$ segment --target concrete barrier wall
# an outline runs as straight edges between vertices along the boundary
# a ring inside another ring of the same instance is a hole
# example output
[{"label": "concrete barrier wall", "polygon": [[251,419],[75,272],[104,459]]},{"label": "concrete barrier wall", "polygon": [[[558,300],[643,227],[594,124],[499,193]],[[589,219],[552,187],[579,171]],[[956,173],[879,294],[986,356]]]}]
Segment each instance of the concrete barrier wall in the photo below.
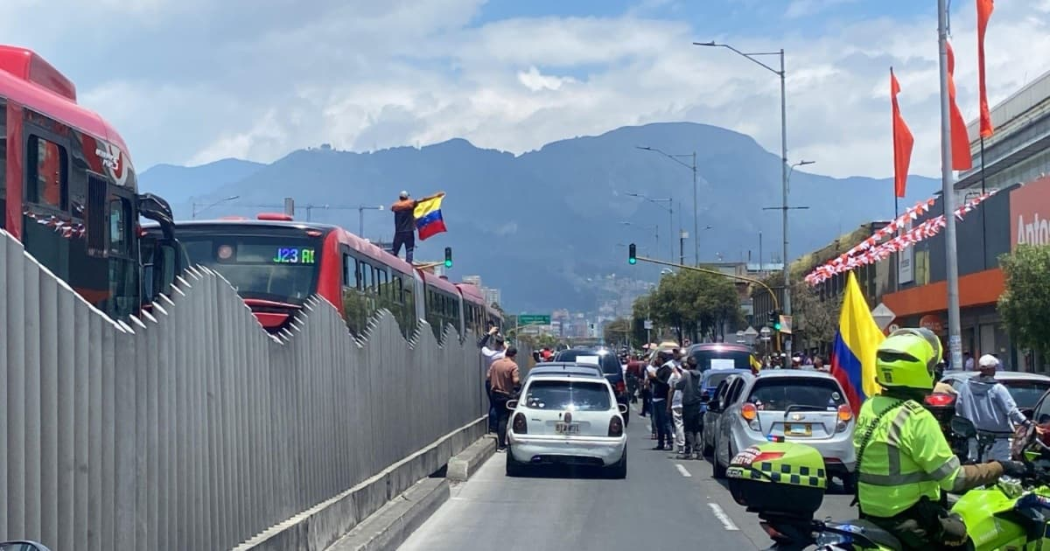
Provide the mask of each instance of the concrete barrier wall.
[{"label": "concrete barrier wall", "polygon": [[450,326],[441,345],[425,323],[407,343],[392,316],[385,312],[375,319],[360,342],[351,337],[335,309],[325,301],[311,300],[290,330],[277,338],[266,333],[226,280],[202,268],[185,275],[172,299],[154,305],[152,313],[126,323],[112,321],[87,303],[25,253],[20,244],[0,230],[0,460],[0,539],[34,539],[58,551],[230,549],[271,527],[336,496],[486,414],[481,363],[471,334],[462,341]]}]

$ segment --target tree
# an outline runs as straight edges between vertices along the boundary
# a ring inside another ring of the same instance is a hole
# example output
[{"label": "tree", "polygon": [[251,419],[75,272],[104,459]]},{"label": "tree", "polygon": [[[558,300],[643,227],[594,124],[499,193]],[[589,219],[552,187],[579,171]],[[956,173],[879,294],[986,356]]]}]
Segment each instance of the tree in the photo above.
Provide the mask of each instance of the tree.
[{"label": "tree", "polygon": [[1000,263],[1005,274],[1006,288],[998,303],[998,309],[1004,320],[1010,336],[1018,346],[1035,350],[1044,358],[1050,356],[1050,246],[1019,245],[1013,254],[1000,256]]},{"label": "tree", "polygon": [[734,286],[728,279],[716,275],[686,270],[663,277],[659,285],[650,298],[652,318],[670,327],[677,335],[679,342],[687,335],[694,338],[711,333],[726,324],[731,324],[736,327],[742,317],[739,306],[740,299]]},{"label": "tree", "polygon": [[795,324],[804,334],[806,338],[811,344],[816,343],[826,345],[833,342],[838,328],[841,306],[841,300],[823,300],[815,289],[801,280],[795,280],[792,285],[792,307]]},{"label": "tree", "polygon": [[605,324],[603,328],[603,335],[605,343],[610,346],[619,345],[629,338],[632,332],[632,325],[631,320],[624,318],[619,318]]}]

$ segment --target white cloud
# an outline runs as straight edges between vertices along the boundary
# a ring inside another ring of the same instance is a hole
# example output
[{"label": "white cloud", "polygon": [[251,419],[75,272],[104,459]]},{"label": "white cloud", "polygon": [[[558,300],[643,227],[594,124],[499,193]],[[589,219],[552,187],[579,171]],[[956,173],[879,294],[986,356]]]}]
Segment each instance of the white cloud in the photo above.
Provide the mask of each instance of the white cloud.
[{"label": "white cloud", "polygon": [[[400,145],[422,145],[462,136],[480,146],[522,152],[571,136],[602,133],[618,126],[670,120],[689,120],[723,126],[750,134],[768,150],[779,151],[779,85],[775,76],[726,51],[691,47],[698,30],[687,22],[647,17],[659,0],[617,17],[516,18],[480,24],[475,19],[483,0],[391,0],[383,3],[361,0],[318,0],[305,10],[293,0],[274,0],[215,3],[198,0],[109,0],[93,4],[59,0],[48,4],[48,17],[28,17],[29,10],[44,9],[28,0],[15,0],[14,14],[0,25],[11,41],[36,48],[79,83],[82,102],[111,120],[124,134],[140,168],[156,162],[202,162],[233,155],[268,162],[295,148],[328,142],[341,149],[369,150]],[[903,86],[901,107],[917,138],[912,169],[923,174],[938,174],[937,57],[935,23],[928,12],[921,18],[876,18],[825,24],[817,16],[807,18],[805,33],[785,29],[780,35],[739,29],[716,39],[750,50],[787,49],[789,157],[817,160],[816,170],[827,174],[887,176],[891,171],[887,68],[894,65]],[[1050,0],[1033,3],[999,3],[988,32],[989,90],[995,102],[1050,68],[1037,53],[1050,49]],[[969,117],[976,113],[974,16],[961,8],[953,23],[959,65],[956,76],[963,110]],[[786,14],[816,13],[848,0],[794,0]],[[83,20],[122,31],[92,33],[92,48],[83,48],[80,35],[72,32]],[[100,24],[118,18],[117,27]],[[119,11],[125,2],[136,9]]]}]

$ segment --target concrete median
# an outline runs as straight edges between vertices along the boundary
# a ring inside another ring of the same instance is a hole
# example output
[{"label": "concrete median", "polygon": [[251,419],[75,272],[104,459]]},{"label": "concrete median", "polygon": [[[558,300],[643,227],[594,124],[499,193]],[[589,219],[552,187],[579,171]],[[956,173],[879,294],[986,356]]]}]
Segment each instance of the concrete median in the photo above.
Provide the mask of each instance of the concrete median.
[{"label": "concrete median", "polygon": [[469,479],[485,461],[495,453],[496,447],[496,437],[488,435],[473,444],[461,453],[449,460],[446,477],[451,482],[463,482]]}]

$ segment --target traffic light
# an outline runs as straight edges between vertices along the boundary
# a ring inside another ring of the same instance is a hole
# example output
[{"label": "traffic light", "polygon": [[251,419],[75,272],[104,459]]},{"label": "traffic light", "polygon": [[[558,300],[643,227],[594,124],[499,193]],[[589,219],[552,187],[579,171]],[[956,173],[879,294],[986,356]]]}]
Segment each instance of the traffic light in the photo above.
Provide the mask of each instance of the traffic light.
[{"label": "traffic light", "polygon": [[781,315],[779,311],[775,310],[770,313],[772,328],[773,330],[778,332],[781,331],[782,326],[781,323]]},{"label": "traffic light", "polygon": [[630,243],[628,249],[629,247],[629,255],[628,262],[630,265],[634,265],[637,263],[636,250],[636,246],[634,243]]},{"label": "traffic light", "polygon": [[446,247],[445,250],[444,266],[447,268],[451,268],[453,266],[452,255],[452,251],[451,247]]}]

